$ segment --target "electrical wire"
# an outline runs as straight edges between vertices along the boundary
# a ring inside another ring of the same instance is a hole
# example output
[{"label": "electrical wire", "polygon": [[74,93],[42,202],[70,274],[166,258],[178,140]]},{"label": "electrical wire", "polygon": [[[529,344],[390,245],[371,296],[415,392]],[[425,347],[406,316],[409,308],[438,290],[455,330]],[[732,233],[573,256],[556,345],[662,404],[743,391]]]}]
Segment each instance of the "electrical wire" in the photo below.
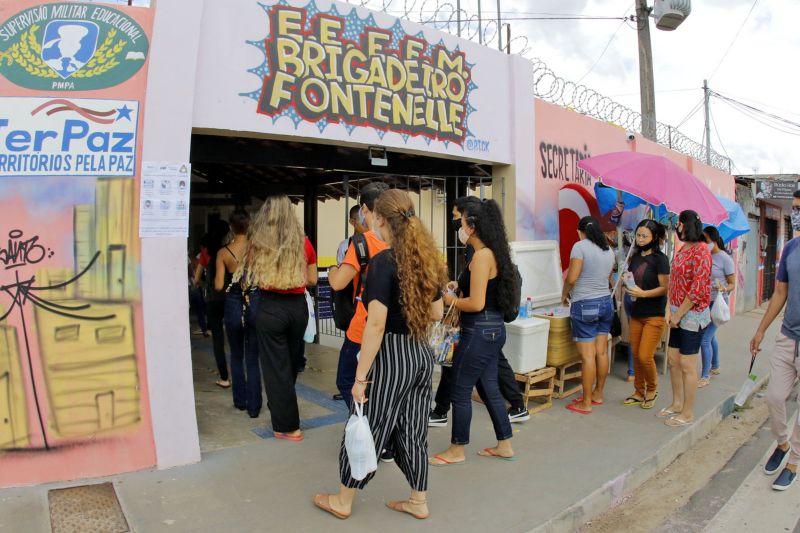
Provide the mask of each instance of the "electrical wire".
[{"label": "electrical wire", "polygon": [[761,105],[766,108],[771,108],[776,111],[790,115],[800,117],[800,113],[781,108],[768,104],[753,99],[730,94],[726,91],[725,93],[714,92],[719,95],[725,96],[732,99],[737,99],[741,101],[749,101],[755,104]]},{"label": "electrical wire", "polygon": [[728,153],[723,143],[720,135],[718,126],[716,124],[711,111],[711,107],[709,104],[709,111],[708,109],[709,117],[709,121],[713,128],[720,147],[725,155],[731,162],[734,168],[738,168]]},{"label": "electrical wire", "polygon": [[675,127],[675,130],[679,128],[693,116],[698,112],[700,108],[703,104],[704,100],[702,97],[689,112]]},{"label": "electrical wire", "polygon": [[757,122],[774,130],[792,135],[800,136],[800,125],[795,125],[796,128],[793,132],[791,129],[787,129],[765,119],[757,113],[750,110],[750,109],[741,106],[728,99],[719,99],[734,109],[747,116]]},{"label": "electrical wire", "polygon": [[709,77],[708,78],[709,80],[713,78],[719,68],[727,56],[736,41],[758,2],[758,0],[754,0],[752,5],[745,18],[734,36],[733,40],[731,42],[728,46],[726,50]]},{"label": "electrical wire", "polygon": [[714,91],[710,91],[711,94],[722,100],[730,103],[742,109],[748,113],[761,115],[767,121],[771,121],[783,127],[795,128],[800,130],[800,123],[787,119],[742,102],[722,95]]},{"label": "electrical wire", "polygon": [[590,74],[605,54],[608,49],[616,37],[619,31],[625,23],[625,20],[623,20],[614,32],[604,48],[601,53],[588,70],[577,80],[576,84],[580,84],[583,79]]}]

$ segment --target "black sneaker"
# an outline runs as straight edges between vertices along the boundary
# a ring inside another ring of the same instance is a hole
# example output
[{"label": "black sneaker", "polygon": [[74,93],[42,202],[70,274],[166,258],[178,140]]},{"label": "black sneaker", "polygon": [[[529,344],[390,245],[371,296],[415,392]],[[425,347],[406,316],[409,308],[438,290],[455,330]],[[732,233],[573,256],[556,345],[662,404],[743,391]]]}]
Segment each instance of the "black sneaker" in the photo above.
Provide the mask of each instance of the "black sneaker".
[{"label": "black sneaker", "polygon": [[509,421],[512,423],[519,423],[527,421],[531,418],[528,410],[523,407],[517,408],[511,407],[508,412]]},{"label": "black sneaker", "polygon": [[764,468],[764,473],[768,475],[774,474],[784,467],[787,460],[790,448],[785,451],[780,448],[777,445],[774,451],[768,460]]},{"label": "black sneaker", "polygon": [[784,468],[773,484],[772,487],[774,490],[783,491],[788,489],[794,482],[796,478],[796,473],[791,472],[788,468]]},{"label": "black sneaker", "polygon": [[387,463],[395,462],[394,461],[394,455],[393,451],[385,449],[381,452],[380,459],[380,461]]},{"label": "black sneaker", "polygon": [[435,410],[431,410],[429,416],[428,427],[446,427],[448,419],[446,414],[442,415],[438,414]]}]

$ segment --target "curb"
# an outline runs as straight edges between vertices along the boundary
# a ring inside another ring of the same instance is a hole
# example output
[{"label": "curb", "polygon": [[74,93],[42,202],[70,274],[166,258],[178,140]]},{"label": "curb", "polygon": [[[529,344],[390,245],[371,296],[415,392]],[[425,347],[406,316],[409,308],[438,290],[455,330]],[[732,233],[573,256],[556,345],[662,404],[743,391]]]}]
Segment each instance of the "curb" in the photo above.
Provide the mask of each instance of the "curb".
[{"label": "curb", "polygon": [[[670,440],[646,460],[620,474],[617,478],[610,480],[587,496],[566,508],[552,518],[527,531],[531,533],[569,533],[577,531],[589,521],[621,503],[625,497],[672,463],[682,454],[689,450],[695,443],[704,438],[718,426],[720,422],[734,412],[734,394],[725,399],[690,426]],[[755,391],[760,391],[769,380],[769,375],[758,381]]]}]

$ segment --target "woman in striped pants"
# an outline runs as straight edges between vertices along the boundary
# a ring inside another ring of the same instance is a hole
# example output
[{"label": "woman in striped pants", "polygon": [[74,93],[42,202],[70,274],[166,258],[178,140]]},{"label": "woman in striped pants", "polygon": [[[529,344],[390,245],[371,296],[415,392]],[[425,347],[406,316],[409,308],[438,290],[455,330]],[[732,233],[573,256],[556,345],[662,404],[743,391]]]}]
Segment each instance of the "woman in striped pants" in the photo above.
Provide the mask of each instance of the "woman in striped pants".
[{"label": "woman in striped pants", "polygon": [[[395,460],[412,488],[408,500],[386,502],[389,508],[422,519],[429,517],[426,494],[428,477],[427,421],[430,402],[433,359],[427,339],[432,323],[443,315],[441,291],[446,281],[446,270],[431,235],[414,214],[413,204],[407,193],[397,190],[388,190],[376,200],[372,231],[390,247],[370,260],[363,300],[369,311],[352,393],[354,402],[365,402],[364,411],[372,430],[376,451],[391,447],[395,452]],[[343,439],[340,454],[340,491],[336,494],[317,494],[314,498],[315,505],[341,519],[349,518],[356,489],[363,489],[373,477],[373,472],[359,482],[352,478]]]}]

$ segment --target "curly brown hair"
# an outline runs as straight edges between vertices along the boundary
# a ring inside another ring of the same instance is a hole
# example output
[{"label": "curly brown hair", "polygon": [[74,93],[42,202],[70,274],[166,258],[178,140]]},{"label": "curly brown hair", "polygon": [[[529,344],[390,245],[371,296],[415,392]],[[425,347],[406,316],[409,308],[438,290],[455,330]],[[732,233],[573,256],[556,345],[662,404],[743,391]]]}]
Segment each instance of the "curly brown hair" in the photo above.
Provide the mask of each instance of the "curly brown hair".
[{"label": "curly brown hair", "polygon": [[400,291],[400,300],[411,335],[418,338],[426,338],[432,325],[430,305],[440,294],[447,281],[447,270],[433,237],[414,213],[413,202],[407,193],[393,188],[381,194],[375,204],[375,213],[385,221],[391,232],[391,243],[397,267]]}]

